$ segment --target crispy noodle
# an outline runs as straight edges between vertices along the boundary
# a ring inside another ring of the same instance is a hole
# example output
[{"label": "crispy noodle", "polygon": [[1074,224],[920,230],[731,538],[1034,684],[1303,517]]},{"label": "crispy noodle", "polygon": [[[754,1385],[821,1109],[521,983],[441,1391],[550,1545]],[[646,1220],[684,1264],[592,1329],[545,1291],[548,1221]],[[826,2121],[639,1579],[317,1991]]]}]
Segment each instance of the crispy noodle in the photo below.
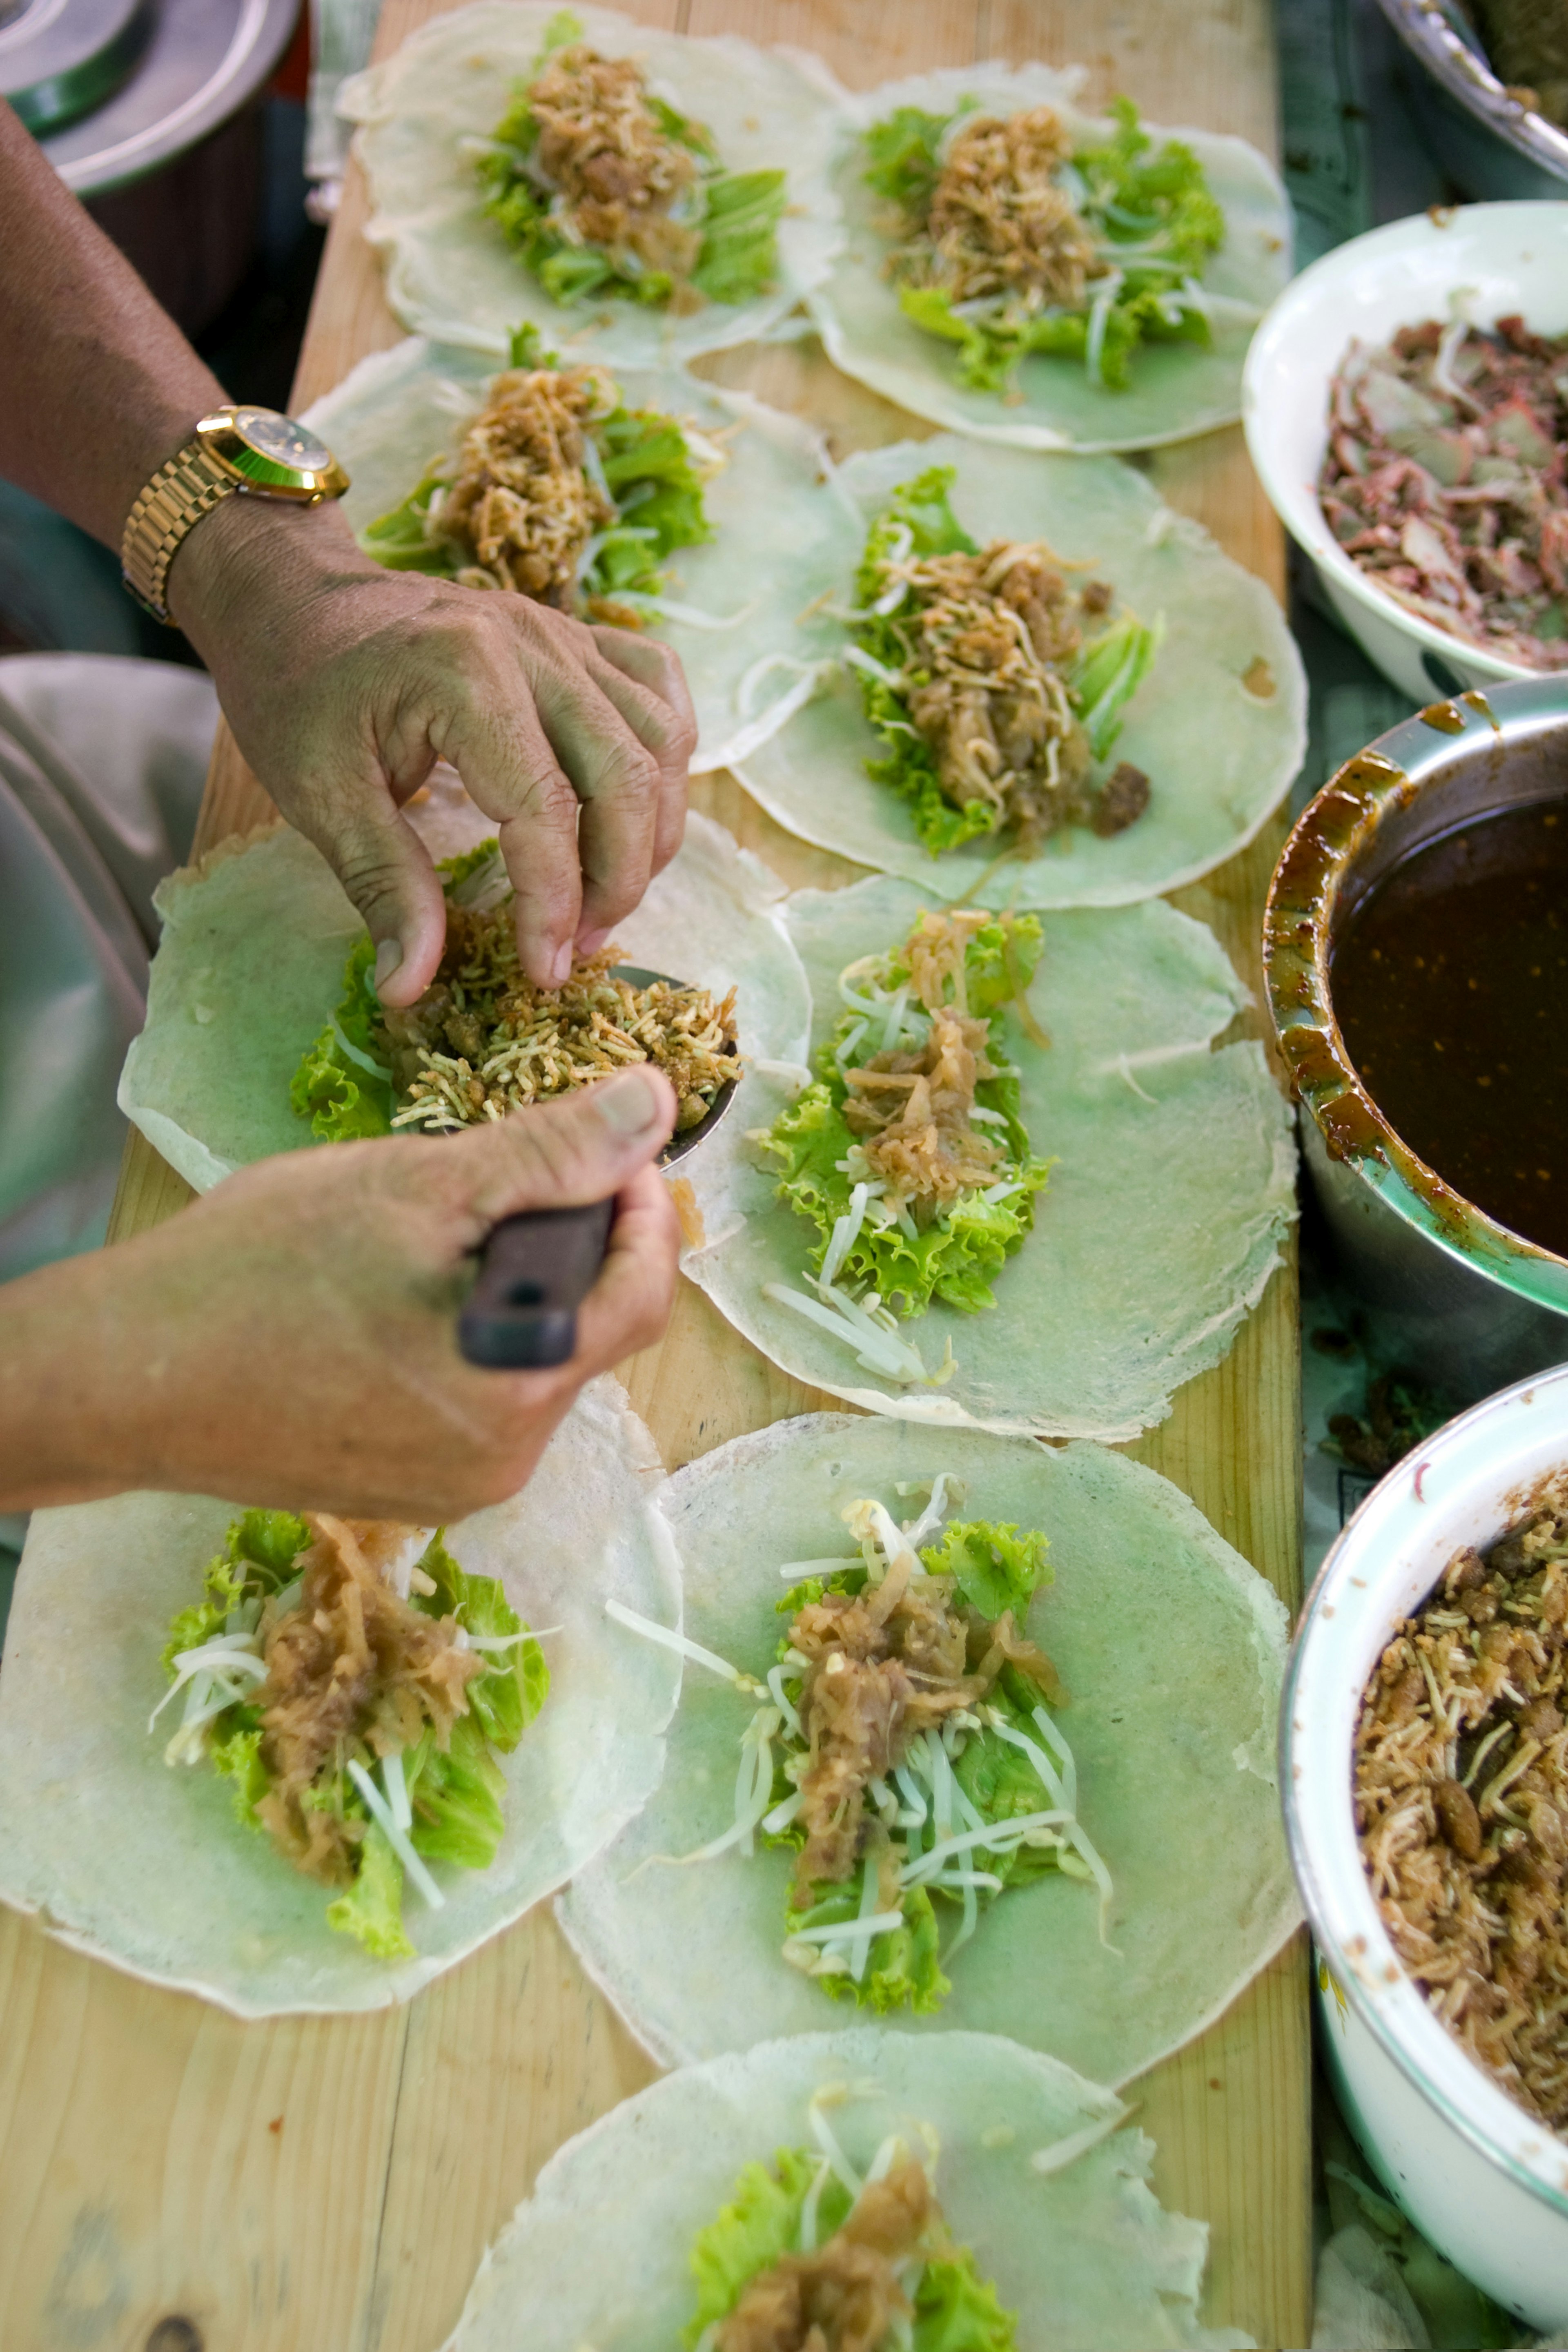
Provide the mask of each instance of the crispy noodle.
[{"label": "crispy noodle", "polygon": [[604,369],[586,366],[507,371],[492,380],[486,406],[465,433],[453,481],[431,499],[425,513],[424,530],[431,542],[455,541],[465,559],[455,577],[468,586],[514,590],[564,610],[575,610],[578,572],[593,534],[618,522],[619,510],[587,463],[588,425],[612,414],[618,404],[617,388]]},{"label": "crispy noodle", "polygon": [[444,1132],[500,1117],[633,1065],[652,1062],[668,1076],[679,1099],[678,1130],[686,1130],[706,1116],[722,1087],[737,1076],[734,989],[720,1003],[707,990],[657,982],[641,988],[613,974],[622,952],[612,943],[578,964],[559,992],[538,988],[521,971],[517,953],[511,895],[487,910],[448,904],[446,940],[435,980],[412,1007],[381,1009],[379,1047],[391,1067],[398,1103],[392,1127]]},{"label": "crispy noodle", "polygon": [[1563,1686],[1568,1664],[1568,1471],[1543,1480],[1528,1509],[1486,1553],[1459,1550],[1419,1612],[1398,1626],[1368,1685],[1355,1745],[1355,1810],[1363,1856],[1383,1918],[1400,1958],[1448,2032],[1509,2095],[1554,2130],[1568,2136],[1568,1745]]},{"label": "crispy noodle", "polygon": [[676,281],[675,309],[695,307],[697,299],[689,282],[701,253],[701,228],[674,216],[674,207],[700,177],[700,159],[663,127],[649,101],[643,72],[634,59],[605,58],[580,41],[558,49],[528,89],[528,103],[540,128],[534,161],[542,178],[557,192],[552,212],[555,225],[571,243],[601,248],[622,268],[666,273]]},{"label": "crispy noodle", "polygon": [[908,283],[939,287],[956,303],[998,296],[1023,297],[1031,308],[1049,303],[1077,310],[1084,303],[1088,282],[1106,268],[1069,193],[1053,176],[1071,155],[1071,140],[1064,124],[1050,108],[1036,105],[1003,120],[982,115],[966,119],[952,137],[923,223],[915,228],[898,258],[898,272]]},{"label": "crispy noodle", "polygon": [[1022,855],[1031,854],[1047,835],[1069,824],[1086,824],[1099,835],[1111,836],[1134,823],[1149,803],[1149,778],[1124,761],[1103,785],[1092,782],[1091,740],[1073,707],[1064,672],[1084,643],[1082,622],[1106,614],[1112,591],[1095,580],[1073,588],[1045,542],[995,541],[973,554],[898,555],[892,548],[871,565],[881,586],[874,610],[889,622],[905,656],[899,671],[875,665],[881,680],[904,698],[911,720],[935,757],[942,795],[956,808],[980,804],[991,811],[992,832],[1007,827]]}]

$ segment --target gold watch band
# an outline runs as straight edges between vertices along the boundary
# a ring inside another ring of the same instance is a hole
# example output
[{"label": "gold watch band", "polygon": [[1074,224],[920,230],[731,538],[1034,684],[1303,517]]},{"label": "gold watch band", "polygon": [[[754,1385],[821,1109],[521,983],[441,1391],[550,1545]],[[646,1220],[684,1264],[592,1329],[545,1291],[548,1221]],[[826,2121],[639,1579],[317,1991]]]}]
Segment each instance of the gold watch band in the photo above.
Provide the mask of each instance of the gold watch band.
[{"label": "gold watch band", "polygon": [[123,582],[131,593],[157,620],[174,627],[163,593],[172,559],[194,524],[225,497],[238,490],[239,481],[195,439],[186,445],[156,472],[133,504],[125,526],[120,550]]}]

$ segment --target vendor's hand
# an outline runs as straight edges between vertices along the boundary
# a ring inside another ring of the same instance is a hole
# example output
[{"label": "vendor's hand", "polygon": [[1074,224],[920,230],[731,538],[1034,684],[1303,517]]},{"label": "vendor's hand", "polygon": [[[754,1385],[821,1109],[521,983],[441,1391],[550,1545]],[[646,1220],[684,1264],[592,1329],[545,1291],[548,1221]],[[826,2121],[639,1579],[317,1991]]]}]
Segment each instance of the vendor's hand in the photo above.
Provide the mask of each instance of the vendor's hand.
[{"label": "vendor's hand", "polygon": [[452,763],[476,805],[494,819],[516,896],[518,946],[524,967],[539,985],[559,985],[576,952],[593,953],[680,845],[695,725],[680,665],[664,646],[632,631],[591,626],[517,593],[475,591],[416,573],[388,572],[361,554],[338,508],[302,509],[238,497],[226,500],[190,533],[169,572],[170,607],[208,664],[240,750],[281,811],[329,860],[377,941],[377,985],[387,1004],[411,1004],[434,978],[444,935],[444,903],[430,856],[400,810],[441,759]]},{"label": "vendor's hand", "polygon": [[[285,1154],[244,1170],[156,1231],[0,1289],[0,1509],[144,1487],[214,1494],[230,1501],[435,1524],[506,1497],[524,1484],[583,1381],[659,1337],[668,1315],[675,1277],[677,1225],[664,1184],[652,1162],[674,1125],[675,1097],[662,1074],[640,1066],[549,1105],[452,1137],[389,1139]],[[455,1318],[473,1279],[471,1255],[499,1219],[520,1209],[586,1203],[615,1193],[618,1210],[603,1269],[579,1311],[577,1352],[558,1370],[512,1372],[476,1369],[457,1353]]]}]

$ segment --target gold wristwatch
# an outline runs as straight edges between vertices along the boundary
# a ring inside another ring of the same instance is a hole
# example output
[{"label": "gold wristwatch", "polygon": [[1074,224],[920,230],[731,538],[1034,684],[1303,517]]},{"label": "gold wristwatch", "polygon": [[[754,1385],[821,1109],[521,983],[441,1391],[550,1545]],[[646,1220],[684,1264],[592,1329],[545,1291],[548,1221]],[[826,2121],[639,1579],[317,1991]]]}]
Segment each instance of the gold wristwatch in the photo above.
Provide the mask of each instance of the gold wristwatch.
[{"label": "gold wristwatch", "polygon": [[193,438],[159,469],[138,497],[128,517],[121,542],[122,578],[129,592],[157,619],[173,626],[164,596],[167,575],[174,554],[196,522],[226,497],[236,493],[311,506],[343,495],[350,478],[324,444],[309,430],[287,415],[252,405],[230,405],[201,418]]}]

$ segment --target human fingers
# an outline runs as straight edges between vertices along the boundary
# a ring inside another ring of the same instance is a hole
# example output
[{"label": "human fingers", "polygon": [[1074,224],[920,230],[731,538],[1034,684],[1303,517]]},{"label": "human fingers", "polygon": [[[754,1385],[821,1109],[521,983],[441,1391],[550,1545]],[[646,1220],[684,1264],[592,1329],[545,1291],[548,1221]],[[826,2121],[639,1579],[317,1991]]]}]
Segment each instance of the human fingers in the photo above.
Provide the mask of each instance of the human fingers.
[{"label": "human fingers", "polygon": [[288,797],[285,809],[294,825],[322,852],[364,920],[376,945],[375,983],[383,1002],[392,1007],[412,1004],[434,979],[444,949],[446,905],[429,852],[394,803],[384,775],[352,772]]},{"label": "human fingers", "polygon": [[464,1229],[452,1238],[459,1250],[472,1249],[498,1220],[528,1209],[580,1205],[616,1195],[658,1152],[674,1131],[677,1111],[674,1090],[661,1071],[639,1065],[552,1103],[541,1104],[440,1143],[441,1160],[425,1162],[439,1178],[441,1192]]},{"label": "human fingers", "polygon": [[[659,765],[659,786],[650,866],[653,876],[662,871],[681,845],[686,817],[690,762],[696,747],[699,727],[679,658],[663,643],[631,631],[600,627],[592,632],[602,663],[594,673],[609,696],[641,698],[617,702],[631,721],[635,708],[649,724],[644,737]],[[601,943],[614,917],[591,925],[586,911],[578,940],[579,953],[592,953]],[[616,670],[624,675],[620,688],[612,682]]]},{"label": "human fingers", "polygon": [[578,1312],[578,1342],[572,1361],[584,1380],[653,1343],[662,1335],[669,1318],[677,1276],[680,1234],[678,1219],[667,1187],[655,1167],[649,1165],[639,1171],[617,1196],[616,1215],[603,1268]]}]

